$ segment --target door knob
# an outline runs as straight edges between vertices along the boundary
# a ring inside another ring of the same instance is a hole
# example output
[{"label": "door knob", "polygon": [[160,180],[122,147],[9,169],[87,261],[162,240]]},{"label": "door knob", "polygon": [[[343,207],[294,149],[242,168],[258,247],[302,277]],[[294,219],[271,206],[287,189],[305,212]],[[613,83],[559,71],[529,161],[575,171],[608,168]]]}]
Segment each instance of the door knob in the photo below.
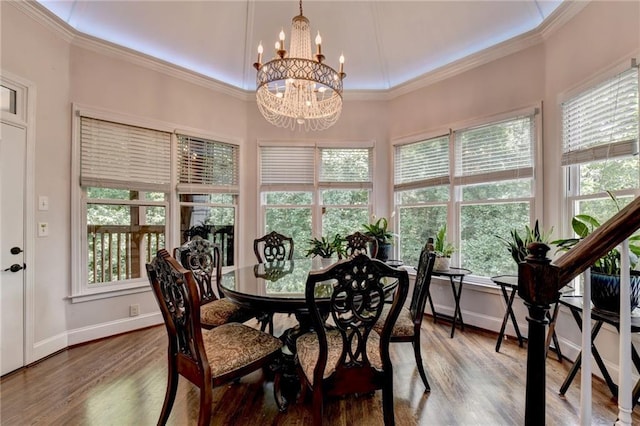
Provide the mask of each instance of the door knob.
[{"label": "door knob", "polygon": [[13,264],[8,268],[4,269],[4,271],[18,272],[26,267],[26,265]]},{"label": "door knob", "polygon": [[20,253],[24,251],[19,247],[13,247],[10,249],[10,253],[14,255],[20,254]]}]

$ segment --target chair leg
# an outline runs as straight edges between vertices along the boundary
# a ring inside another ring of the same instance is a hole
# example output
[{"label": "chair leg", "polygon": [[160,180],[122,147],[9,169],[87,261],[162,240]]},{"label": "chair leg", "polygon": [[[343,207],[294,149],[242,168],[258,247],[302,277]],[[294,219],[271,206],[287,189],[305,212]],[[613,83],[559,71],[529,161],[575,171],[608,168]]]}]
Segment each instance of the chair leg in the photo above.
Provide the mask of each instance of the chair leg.
[{"label": "chair leg", "polygon": [[382,388],[383,408],[383,412],[384,422],[385,426],[391,426],[395,425],[394,405],[393,386],[393,376],[391,370],[386,378]]},{"label": "chair leg", "polygon": [[414,353],[418,370],[421,378],[425,386],[425,392],[430,392],[430,387],[424,367],[422,358],[421,353],[420,336],[419,338],[419,334],[412,343],[414,349]]},{"label": "chair leg", "polygon": [[166,392],[164,401],[159,420],[158,421],[158,425],[164,425],[167,423],[175,398],[177,392],[178,380],[177,366],[173,363],[169,362],[169,367]]},{"label": "chair leg", "polygon": [[213,400],[212,395],[213,391],[211,383],[205,382],[200,390],[200,402],[199,413],[198,426],[208,426],[210,425],[212,410],[212,404]]},{"label": "chair leg", "polygon": [[313,426],[321,426],[323,422],[323,399],[322,388],[314,387],[313,392],[312,410],[313,414]]}]

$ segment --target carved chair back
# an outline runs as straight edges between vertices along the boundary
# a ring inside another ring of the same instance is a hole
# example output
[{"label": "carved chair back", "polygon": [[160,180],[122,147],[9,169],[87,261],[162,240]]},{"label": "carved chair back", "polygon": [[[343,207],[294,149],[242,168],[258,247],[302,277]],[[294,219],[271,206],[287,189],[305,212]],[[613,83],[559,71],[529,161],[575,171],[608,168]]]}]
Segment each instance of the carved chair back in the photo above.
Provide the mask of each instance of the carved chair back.
[{"label": "carved chair back", "polygon": [[429,293],[431,279],[436,256],[435,253],[429,251],[426,245],[422,249],[417,269],[416,278],[409,309],[414,323],[418,327],[420,327]]},{"label": "carved chair back", "polygon": [[[393,424],[393,389],[392,366],[389,354],[389,345],[391,333],[408,293],[409,279],[406,271],[393,268],[364,254],[358,254],[352,259],[337,263],[324,270],[310,272],[306,283],[305,296],[319,344],[319,351],[312,377],[306,376],[313,393],[315,425],[321,421],[321,395],[365,394],[382,388],[385,424]],[[385,287],[397,281],[397,287],[394,293],[393,302],[381,334],[376,333],[373,328],[383,312],[385,301]],[[316,298],[316,286],[324,286],[330,292],[325,297],[330,298],[328,314],[335,328],[327,331],[325,318],[327,314],[326,298],[324,304]],[[327,377],[327,367],[333,371]]]},{"label": "carved chair back", "polygon": [[281,234],[275,231],[273,231],[260,238],[254,240],[254,250],[258,263],[263,263],[286,260],[292,260],[294,253],[294,242],[292,238]]},{"label": "carved chair back", "polygon": [[146,265],[148,276],[159,306],[163,316],[169,338],[169,359],[174,359],[180,373],[194,383],[199,383],[208,377],[210,382],[211,374],[204,347],[200,322],[200,306],[198,288],[192,273],[181,266],[166,250],[162,248],[150,264]]},{"label": "carved chair back", "polygon": [[193,276],[197,283],[199,291],[201,305],[218,299],[212,280],[215,280],[215,286],[219,285],[222,273],[221,264],[221,253],[218,245],[200,237],[196,236],[180,247],[174,249],[174,257],[179,260],[183,267],[193,272]]},{"label": "carved chair back", "polygon": [[345,237],[346,241],[345,254],[348,259],[360,253],[368,254],[370,257],[375,258],[378,251],[378,242],[376,238],[368,236],[358,231]]}]

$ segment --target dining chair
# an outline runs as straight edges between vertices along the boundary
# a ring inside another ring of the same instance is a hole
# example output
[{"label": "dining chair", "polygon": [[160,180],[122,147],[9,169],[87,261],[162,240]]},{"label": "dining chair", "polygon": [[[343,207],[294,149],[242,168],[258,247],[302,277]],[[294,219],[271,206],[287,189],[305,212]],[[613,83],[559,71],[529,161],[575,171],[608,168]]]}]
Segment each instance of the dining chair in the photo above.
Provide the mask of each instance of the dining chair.
[{"label": "dining chair", "polygon": [[294,253],[294,242],[292,238],[281,234],[275,231],[274,231],[254,240],[254,250],[258,263],[263,263],[286,260],[292,260]]},{"label": "dining chair", "polygon": [[[274,231],[254,240],[254,250],[258,263],[265,263],[278,262],[288,260],[292,260],[294,255],[294,242],[292,238],[281,234],[275,231]],[[273,312],[264,312],[259,319],[261,322],[261,330],[264,331],[268,325],[270,332],[273,332]]]},{"label": "dining chair", "polygon": [[239,323],[228,323],[209,330],[201,328],[200,317],[200,298],[197,285],[192,272],[182,266],[163,248],[146,268],[153,291],[163,316],[168,336],[168,376],[165,397],[158,424],[163,425],[167,423],[176,395],[180,374],[200,389],[200,401],[198,425],[202,426],[210,424],[212,412],[213,388],[232,381],[263,367],[274,361],[281,353],[282,342],[269,334]]},{"label": "dining chair", "polygon": [[[406,271],[391,267],[376,259],[372,259],[363,253],[353,258],[336,263],[326,269],[309,272],[305,289],[305,299],[312,321],[314,331],[304,334],[297,339],[296,346],[303,397],[307,390],[312,390],[313,425],[321,425],[323,418],[323,400],[325,396],[339,396],[351,394],[369,394],[381,388],[382,393],[384,421],[386,425],[394,425],[393,386],[392,364],[389,353],[389,343],[392,329],[407,296],[409,283]],[[375,332],[374,326],[382,314],[385,304],[385,288],[391,282],[397,282],[392,304],[381,332]],[[315,298],[318,293],[322,294],[322,298]]]},{"label": "dining chair", "polygon": [[[424,311],[428,295],[436,255],[425,245],[422,249],[417,269],[416,277],[409,308],[403,306],[392,330],[390,340],[392,343],[399,342],[411,342],[413,346],[416,363],[420,376],[424,384],[426,393],[430,391],[430,387],[425,369],[423,363],[421,351],[421,326],[424,315]],[[385,325],[385,319],[390,311],[391,307],[387,304],[381,317],[373,328],[380,333],[383,329]]]},{"label": "dining chair", "polygon": [[222,297],[222,293],[216,288],[221,280],[221,256],[219,246],[196,235],[185,244],[174,249],[174,258],[178,260],[184,268],[191,271],[198,287],[199,294],[201,323],[204,328],[210,329],[231,322],[244,322],[259,315],[255,312],[235,303],[226,298]]},{"label": "dining chair", "polygon": [[369,236],[358,231],[345,237],[346,242],[345,251],[345,257],[348,258],[352,257],[360,253],[368,254],[370,257],[375,258],[378,251],[378,242],[376,238]]}]

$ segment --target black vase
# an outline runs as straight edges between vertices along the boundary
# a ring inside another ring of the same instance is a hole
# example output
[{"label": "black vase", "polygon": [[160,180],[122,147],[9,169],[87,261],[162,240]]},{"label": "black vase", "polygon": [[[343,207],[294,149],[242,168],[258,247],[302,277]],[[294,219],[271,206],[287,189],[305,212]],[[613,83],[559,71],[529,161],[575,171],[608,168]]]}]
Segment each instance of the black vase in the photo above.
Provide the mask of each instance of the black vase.
[{"label": "black vase", "polygon": [[378,246],[378,250],[376,256],[376,258],[382,261],[386,262],[390,257],[392,253],[392,244],[390,243],[380,243],[379,241]]},{"label": "black vase", "polygon": [[[611,312],[616,314],[620,312],[620,275],[609,275],[591,271],[591,296],[593,305],[597,309]],[[631,276],[630,299],[631,310],[635,309],[640,303],[640,275],[633,272]]]}]

